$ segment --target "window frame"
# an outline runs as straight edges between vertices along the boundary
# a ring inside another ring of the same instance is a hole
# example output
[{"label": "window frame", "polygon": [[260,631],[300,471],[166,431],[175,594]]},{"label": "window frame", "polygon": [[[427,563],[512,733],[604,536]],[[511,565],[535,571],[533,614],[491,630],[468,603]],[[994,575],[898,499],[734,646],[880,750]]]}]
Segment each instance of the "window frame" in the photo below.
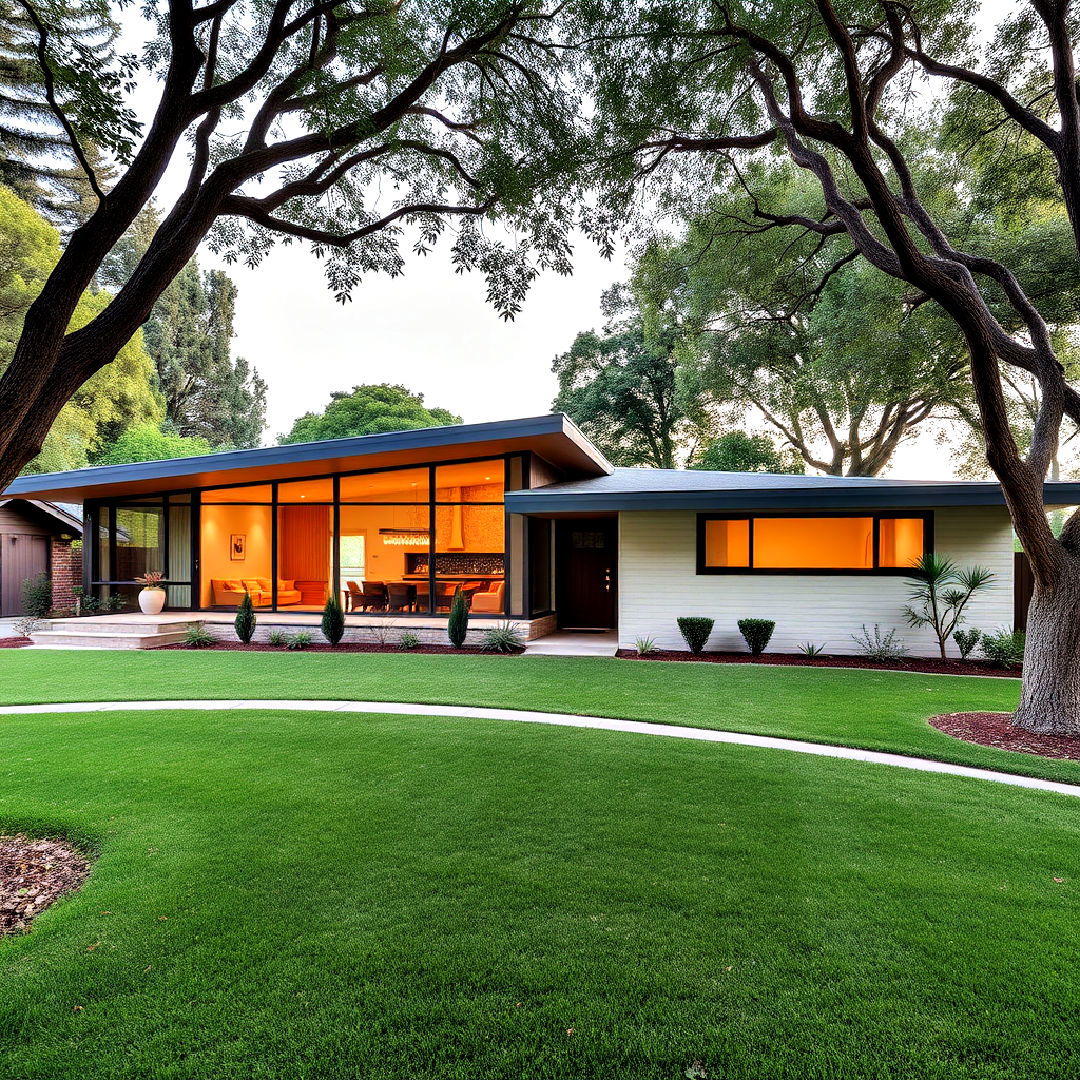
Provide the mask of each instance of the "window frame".
[{"label": "window frame", "polygon": [[[829,511],[784,511],[780,510],[748,513],[698,513],[696,525],[696,574],[700,576],[719,575],[790,575],[813,576],[909,576],[911,571],[911,566],[880,566],[880,526],[882,520],[921,520],[923,524],[923,555],[934,551],[934,511],[861,511],[857,510]],[[873,566],[865,568],[843,567],[754,567],[754,520],[766,518],[805,519],[849,518],[870,518],[873,523]],[[709,521],[747,521],[749,525],[749,565],[737,567],[710,566],[706,564],[706,526]]]}]

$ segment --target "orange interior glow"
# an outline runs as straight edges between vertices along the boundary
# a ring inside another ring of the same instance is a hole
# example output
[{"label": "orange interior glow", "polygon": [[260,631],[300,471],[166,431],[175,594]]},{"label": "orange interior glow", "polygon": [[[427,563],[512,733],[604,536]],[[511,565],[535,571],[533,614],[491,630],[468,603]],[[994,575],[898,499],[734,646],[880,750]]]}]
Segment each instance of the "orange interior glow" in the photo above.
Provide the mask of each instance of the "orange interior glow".
[{"label": "orange interior glow", "polygon": [[873,567],[873,519],[869,517],[771,518],[761,517],[754,520],[754,568],[793,569],[868,569]]},{"label": "orange interior glow", "polygon": [[705,525],[705,562],[708,567],[749,567],[749,520],[706,520]]},{"label": "orange interior glow", "polygon": [[924,551],[924,521],[920,518],[909,519],[897,518],[895,519],[882,519],[880,523],[880,546],[879,561],[881,567],[902,567],[911,565],[921,557]]}]

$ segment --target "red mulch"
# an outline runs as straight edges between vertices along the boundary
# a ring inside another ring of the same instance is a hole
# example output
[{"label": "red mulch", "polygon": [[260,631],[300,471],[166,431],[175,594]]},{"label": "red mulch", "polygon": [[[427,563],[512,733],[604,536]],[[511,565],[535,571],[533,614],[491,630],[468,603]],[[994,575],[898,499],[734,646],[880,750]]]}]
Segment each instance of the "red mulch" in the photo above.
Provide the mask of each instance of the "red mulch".
[{"label": "red mulch", "polygon": [[930,725],[948,735],[980,745],[1059,759],[1080,760],[1080,738],[1064,736],[1038,734],[1027,732],[1013,726],[1010,713],[969,712],[933,716],[929,721]]},{"label": "red mulch", "polygon": [[28,646],[32,644],[32,639],[25,637],[14,636],[8,637],[0,638],[0,648],[20,648]]},{"label": "red mulch", "polygon": [[1016,678],[1021,674],[1020,668],[1002,669],[982,660],[944,660],[929,658],[911,657],[889,662],[874,662],[864,657],[841,655],[819,655],[811,657],[800,653],[790,654],[763,654],[759,656],[737,652],[708,652],[697,655],[681,651],[657,651],[641,657],[635,650],[622,649],[616,653],[619,658],[634,660],[646,660],[754,664],[835,668],[867,668],[906,671],[926,674],[983,675]]},{"label": "red mulch", "polygon": [[62,840],[34,839],[18,834],[13,836],[0,836],[0,936],[22,933],[28,929],[33,918],[64,894],[80,886],[89,874],[89,863],[79,851]]},{"label": "red mulch", "polygon": [[[492,656],[520,655],[520,653],[508,654],[484,651],[477,646],[468,646],[460,650],[448,645],[422,644],[413,649],[405,650],[399,649],[396,644],[359,643],[343,642],[336,646],[331,646],[324,642],[313,642],[300,650],[289,650],[283,645],[271,645],[267,643],[256,643],[246,644],[238,641],[220,641],[208,646],[202,647],[199,651],[236,651],[279,652],[300,651],[305,652],[364,653],[390,653],[461,654]],[[161,649],[174,649],[187,650],[191,648],[183,643],[177,643],[161,646]]]}]

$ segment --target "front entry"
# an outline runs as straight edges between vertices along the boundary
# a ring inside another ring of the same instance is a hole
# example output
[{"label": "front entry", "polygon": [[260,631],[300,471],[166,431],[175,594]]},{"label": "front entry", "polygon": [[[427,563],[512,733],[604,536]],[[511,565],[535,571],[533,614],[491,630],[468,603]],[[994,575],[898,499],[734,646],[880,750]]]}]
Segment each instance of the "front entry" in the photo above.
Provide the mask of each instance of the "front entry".
[{"label": "front entry", "polygon": [[556,606],[559,627],[563,629],[606,630],[615,628],[617,624],[617,517],[593,519],[563,519],[556,522],[557,537],[556,552]]}]

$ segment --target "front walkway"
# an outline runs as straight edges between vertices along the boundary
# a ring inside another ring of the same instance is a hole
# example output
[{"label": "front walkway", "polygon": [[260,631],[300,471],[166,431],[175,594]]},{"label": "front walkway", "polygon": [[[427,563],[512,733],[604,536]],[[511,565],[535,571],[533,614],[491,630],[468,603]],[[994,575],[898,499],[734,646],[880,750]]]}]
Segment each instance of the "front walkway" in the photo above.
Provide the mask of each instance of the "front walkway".
[{"label": "front walkway", "polygon": [[0,707],[0,715],[178,710],[202,711],[243,710],[308,711],[454,717],[537,723],[555,726],[605,730],[788,751],[981,780],[1080,797],[1079,785],[942,762],[925,758],[775,737],[592,716],[509,709],[369,701],[260,699],[232,700],[187,700],[78,702]]}]

